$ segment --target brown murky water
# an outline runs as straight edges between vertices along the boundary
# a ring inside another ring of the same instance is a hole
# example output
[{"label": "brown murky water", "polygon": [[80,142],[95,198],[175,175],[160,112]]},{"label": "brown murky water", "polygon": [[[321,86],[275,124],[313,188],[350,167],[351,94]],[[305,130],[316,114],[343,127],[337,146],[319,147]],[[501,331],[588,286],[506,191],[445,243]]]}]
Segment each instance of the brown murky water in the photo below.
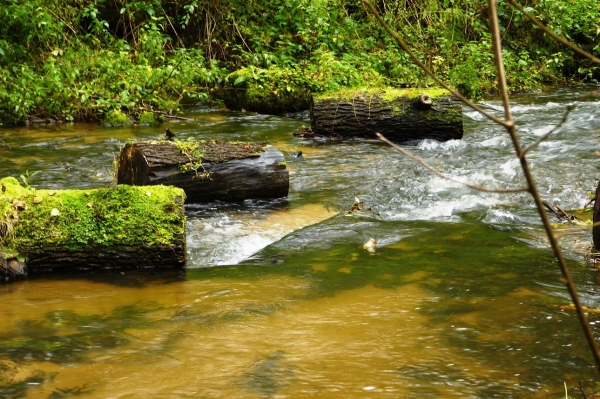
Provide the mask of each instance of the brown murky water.
[{"label": "brown murky water", "polygon": [[[152,271],[111,271],[71,275],[41,275],[0,287],[0,397],[13,398],[548,398],[564,397],[564,382],[572,397],[577,397],[579,380],[590,395],[597,375],[581,333],[529,199],[523,194],[504,196],[475,193],[433,176],[375,141],[356,141],[329,145],[296,139],[290,133],[307,121],[217,110],[200,109],[189,112],[194,121],[169,125],[182,138],[212,138],[268,141],[284,152],[291,174],[291,193],[286,200],[188,206],[188,272],[160,273]],[[112,161],[125,140],[160,137],[165,126],[110,128],[81,125],[0,130],[3,176],[39,171],[29,182],[38,187],[93,187],[112,184]],[[584,204],[598,166],[594,151],[599,145],[600,123],[590,116],[598,101],[580,104],[562,130],[531,156],[544,197],[569,209]],[[466,139],[447,143],[425,142],[411,144],[411,150],[455,177],[490,186],[522,185],[509,145],[493,126],[466,110]],[[558,108],[578,98],[582,89],[577,88],[516,100],[515,112],[524,140],[533,141],[555,123]],[[581,230],[561,238],[585,305],[600,307],[595,275],[582,255],[591,240],[589,231]],[[357,216],[346,214],[357,196],[374,210]],[[373,253],[362,247],[371,236],[379,241]],[[498,108],[494,101],[482,104],[493,112]],[[589,314],[595,330],[600,316]],[[301,150],[305,156],[297,158],[290,153]]]}]

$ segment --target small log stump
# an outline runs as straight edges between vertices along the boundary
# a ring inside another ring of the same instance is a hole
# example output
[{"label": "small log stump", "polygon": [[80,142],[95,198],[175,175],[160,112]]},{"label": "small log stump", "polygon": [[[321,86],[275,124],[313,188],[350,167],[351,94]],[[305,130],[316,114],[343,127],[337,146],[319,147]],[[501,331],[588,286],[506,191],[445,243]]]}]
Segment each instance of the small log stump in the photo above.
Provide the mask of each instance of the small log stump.
[{"label": "small log stump", "polygon": [[137,142],[126,145],[119,156],[118,183],[141,186],[159,184],[177,186],[186,192],[186,202],[191,203],[217,200],[234,202],[249,199],[263,199],[287,197],[289,189],[289,175],[283,154],[274,147],[261,143],[228,143],[220,141],[206,142],[168,141]]},{"label": "small log stump", "polygon": [[442,141],[453,139],[461,139],[463,135],[462,103],[444,89],[357,89],[352,91],[342,91],[314,97],[310,106],[311,128],[315,135],[343,138],[362,137],[375,137],[375,133],[379,132],[391,140],[401,142],[430,138]]},{"label": "small log stump", "polygon": [[184,191],[174,187],[143,187],[119,186],[99,189],[77,190],[39,190],[21,186],[15,178],[10,177],[0,180],[0,216],[0,271],[9,279],[43,270],[60,269],[73,270],[84,269],[161,268],[181,268],[185,266],[185,232]]}]

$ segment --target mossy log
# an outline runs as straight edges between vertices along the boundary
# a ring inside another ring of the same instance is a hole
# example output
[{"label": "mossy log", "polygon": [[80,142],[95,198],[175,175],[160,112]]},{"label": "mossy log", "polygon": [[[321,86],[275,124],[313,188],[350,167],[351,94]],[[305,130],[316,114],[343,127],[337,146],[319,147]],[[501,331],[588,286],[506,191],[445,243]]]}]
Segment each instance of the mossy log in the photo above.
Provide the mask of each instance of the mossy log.
[{"label": "mossy log", "polygon": [[429,138],[443,141],[463,138],[462,103],[445,89],[358,89],[353,91],[343,91],[315,96],[310,104],[311,128],[315,135],[343,138],[362,137],[374,137],[378,131],[392,141],[402,142]]},{"label": "mossy log", "polygon": [[180,268],[185,266],[185,232],[184,191],[178,188],[161,186],[145,187],[118,186],[98,189],[78,190],[39,190],[21,186],[15,178],[10,177],[0,180],[0,207],[2,211],[0,222],[0,270],[7,279],[35,271],[55,269],[75,270],[79,269],[148,268]]},{"label": "mossy log", "polygon": [[261,143],[228,143],[220,141],[204,142],[176,141],[166,141],[139,142],[127,144],[120,153],[118,169],[118,183],[138,186],[159,184],[176,186],[186,191],[186,202],[191,203],[217,200],[234,202],[249,199],[263,199],[287,197],[289,189],[289,173],[282,153],[274,147]]}]

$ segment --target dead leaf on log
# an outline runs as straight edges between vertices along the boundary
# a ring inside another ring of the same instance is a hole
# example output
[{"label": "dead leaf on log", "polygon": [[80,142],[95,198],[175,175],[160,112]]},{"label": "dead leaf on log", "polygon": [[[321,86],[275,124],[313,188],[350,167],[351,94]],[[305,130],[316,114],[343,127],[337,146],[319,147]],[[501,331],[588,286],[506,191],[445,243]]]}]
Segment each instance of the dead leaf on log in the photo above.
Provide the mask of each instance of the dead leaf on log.
[{"label": "dead leaf on log", "polygon": [[17,200],[18,199],[14,199],[12,203],[12,206],[15,210],[20,211],[27,210],[28,207],[26,202]]}]

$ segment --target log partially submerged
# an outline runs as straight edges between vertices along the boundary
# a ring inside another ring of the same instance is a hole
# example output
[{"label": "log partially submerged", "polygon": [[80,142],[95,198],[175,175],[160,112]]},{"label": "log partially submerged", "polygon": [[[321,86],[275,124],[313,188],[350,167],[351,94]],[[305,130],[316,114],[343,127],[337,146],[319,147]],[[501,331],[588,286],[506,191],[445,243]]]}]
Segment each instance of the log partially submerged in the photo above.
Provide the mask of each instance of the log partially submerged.
[{"label": "log partially submerged", "polygon": [[173,187],[142,187],[120,186],[99,189],[77,190],[38,190],[21,186],[15,178],[0,179],[0,256],[0,270],[7,279],[24,274],[42,270],[59,269],[167,268],[181,268],[185,266],[185,219],[183,190]]},{"label": "log partially submerged", "polygon": [[342,138],[363,137],[375,137],[375,133],[379,132],[391,140],[400,142],[430,138],[442,141],[453,139],[462,139],[463,133],[462,102],[443,89],[358,89],[353,91],[343,91],[315,96],[310,104],[311,126],[312,132],[316,135]]},{"label": "log partially submerged", "polygon": [[289,173],[282,153],[274,147],[261,143],[228,143],[220,141],[204,142],[176,141],[166,141],[139,142],[127,144],[119,156],[118,175],[118,183],[138,186],[159,184],[177,186],[186,192],[186,202],[202,202],[215,200],[228,201],[242,201],[248,199],[273,198],[287,197],[289,189]]}]

